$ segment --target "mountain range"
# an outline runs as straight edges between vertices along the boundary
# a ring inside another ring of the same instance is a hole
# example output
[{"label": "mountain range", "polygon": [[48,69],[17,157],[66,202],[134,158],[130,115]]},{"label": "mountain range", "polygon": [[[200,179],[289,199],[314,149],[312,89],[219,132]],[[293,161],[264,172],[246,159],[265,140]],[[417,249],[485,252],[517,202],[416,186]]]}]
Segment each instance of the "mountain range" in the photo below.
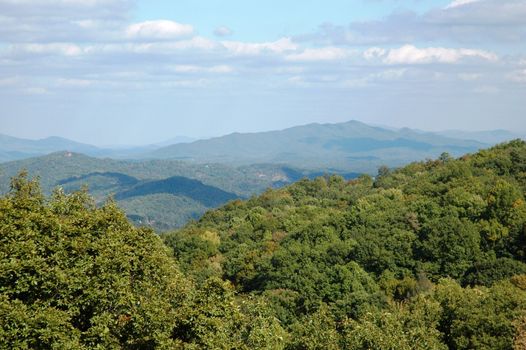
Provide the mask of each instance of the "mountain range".
[{"label": "mountain range", "polygon": [[62,150],[66,150],[88,154],[94,154],[100,151],[98,148],[94,146],[73,141],[63,138],[54,136],[38,140],[29,140],[0,134],[0,161],[7,161],[28,158],[43,155]]},{"label": "mountain range", "polygon": [[[179,137],[166,143],[132,148],[101,148],[56,137],[39,140],[27,140],[0,135],[0,188],[0,193],[8,192],[10,179],[24,169],[32,176],[38,176],[44,191],[49,194],[55,187],[60,187],[68,193],[86,186],[99,204],[111,195],[135,223],[148,225],[161,231],[181,226],[190,220],[199,218],[205,211],[237,198],[246,198],[260,193],[269,188],[281,187],[305,177],[310,178],[331,173],[339,174],[349,180],[363,173],[375,175],[380,165],[395,167],[413,161],[437,157],[445,151],[455,156],[487,147],[483,141],[492,143],[517,136],[505,131],[471,133],[452,130],[441,134],[408,129],[394,129],[367,125],[356,121],[336,124],[311,124],[278,131],[255,133],[237,133],[205,140],[193,141]],[[170,142],[187,142],[174,144]]]},{"label": "mountain range", "polygon": [[505,130],[473,132],[454,130],[439,132],[428,132],[405,128],[397,129],[386,127],[371,126],[357,121],[350,121],[345,123],[329,124],[311,124],[275,131],[252,133],[236,133],[208,139],[196,140],[181,135],[166,141],[144,146],[114,147],[98,147],[58,137],[51,137],[39,140],[28,140],[0,134],[0,162],[29,158],[65,150],[100,158],[107,157],[119,159],[175,159],[203,163],[226,163],[235,165],[261,163],[273,163],[286,164],[309,169],[335,169],[345,171],[358,171],[373,172],[380,165],[398,166],[413,160],[435,157],[443,152],[458,155],[522,136]]},{"label": "mountain range", "polygon": [[406,128],[395,130],[372,126],[356,121],[350,121],[345,123],[331,124],[310,124],[277,131],[253,133],[235,133],[220,137],[183,144],[170,145],[148,153],[149,158],[176,159],[197,162],[213,162],[234,164],[271,163],[287,164],[302,168],[333,169],[345,171],[373,172],[381,165],[398,166],[414,160],[437,157],[444,151],[456,156],[485,147],[487,144],[473,140],[458,139],[428,132],[422,132]]},{"label": "mountain range", "polygon": [[[312,178],[324,174],[318,171],[308,171],[275,164],[260,164],[236,167],[222,164],[198,164],[172,160],[121,160],[96,158],[68,151],[62,151],[43,156],[8,162],[0,163],[0,194],[9,191],[10,179],[23,170],[27,171],[31,177],[38,177],[44,192],[49,195],[55,187],[60,187],[68,193],[86,187],[97,202],[102,203],[111,195],[134,222],[151,226],[159,230],[166,230],[181,226],[189,220],[197,218],[207,210],[218,206],[232,199],[249,197],[262,192],[267,188],[286,185],[305,177]],[[356,177],[358,173],[339,173],[348,179]]]},{"label": "mountain range", "polygon": [[46,155],[54,152],[65,151],[80,153],[95,157],[107,157],[121,159],[137,159],[144,158],[147,153],[162,147],[175,144],[195,141],[195,139],[181,136],[175,137],[165,141],[154,144],[141,146],[115,146],[99,147],[92,145],[73,141],[65,138],[54,136],[37,140],[24,139],[0,134],[0,162],[31,158],[37,156]]}]

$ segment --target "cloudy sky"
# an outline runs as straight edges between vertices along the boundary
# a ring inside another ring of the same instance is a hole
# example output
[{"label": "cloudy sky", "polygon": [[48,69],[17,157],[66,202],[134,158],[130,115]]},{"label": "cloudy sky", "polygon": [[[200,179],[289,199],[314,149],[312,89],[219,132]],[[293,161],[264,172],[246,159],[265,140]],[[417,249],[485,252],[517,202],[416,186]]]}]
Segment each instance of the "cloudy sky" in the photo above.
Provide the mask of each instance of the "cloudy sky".
[{"label": "cloudy sky", "polygon": [[339,122],[354,119],[373,124],[433,130],[456,129],[478,130],[503,129],[526,132],[526,0],[290,0],[136,0],[0,0],[0,133],[29,138],[39,138],[56,135],[99,145],[153,143],[180,135],[204,137],[229,133],[278,129],[313,122]]}]

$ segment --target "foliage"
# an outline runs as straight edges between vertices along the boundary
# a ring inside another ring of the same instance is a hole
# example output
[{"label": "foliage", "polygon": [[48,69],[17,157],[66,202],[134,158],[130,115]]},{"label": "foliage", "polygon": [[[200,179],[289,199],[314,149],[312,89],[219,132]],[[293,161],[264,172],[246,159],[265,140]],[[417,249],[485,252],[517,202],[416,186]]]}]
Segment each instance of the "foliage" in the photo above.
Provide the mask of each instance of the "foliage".
[{"label": "foliage", "polygon": [[343,327],[344,348],[360,350],[372,349],[387,350],[432,350],[448,349],[440,340],[441,332],[436,328],[440,319],[441,307],[436,301],[419,297],[404,303],[394,303],[384,310],[370,312],[357,320],[350,319],[346,321]]},{"label": "foliage", "polygon": [[[174,160],[128,160],[100,159],[69,152],[58,152],[44,156],[0,164],[0,193],[7,193],[9,189],[9,180],[23,170],[27,170],[31,176],[38,176],[44,193],[50,194],[57,185],[69,193],[82,189],[86,186],[99,206],[112,194],[118,204],[135,224],[148,226],[160,231],[164,231],[180,227],[192,219],[200,217],[206,210],[216,207],[235,198],[245,198],[262,192],[269,187],[280,187],[302,178],[318,176],[324,173],[317,170],[302,170],[274,164],[259,164],[237,167],[219,164],[199,164]],[[344,173],[345,177],[356,177],[356,173]]]},{"label": "foliage", "polygon": [[160,238],[150,229],[134,228],[111,200],[99,209],[85,191],[67,195],[57,190],[48,201],[42,194],[36,181],[28,181],[26,173],[13,179],[11,192],[0,200],[0,349],[144,349],[203,348],[279,349],[285,342],[287,335],[262,299],[248,297],[237,299],[228,284],[220,280],[210,280],[201,288],[197,288],[182,275]]},{"label": "foliage", "polygon": [[439,283],[434,297],[441,305],[443,310],[439,328],[444,335],[444,342],[452,349],[485,349],[489,350],[512,349],[518,319],[523,316],[526,305],[526,291],[519,289],[507,281],[500,282],[489,288],[485,287],[462,288],[456,282],[449,280],[444,280]]},{"label": "foliage", "polygon": [[35,182],[19,176],[13,180],[11,193],[0,200],[0,282],[1,308],[0,337],[13,348],[54,348],[58,347],[89,348],[148,348],[172,345],[171,326],[178,317],[178,308],[184,301],[189,286],[165,250],[160,239],[150,230],[133,228],[112,201],[97,209],[92,200],[83,192],[66,195],[57,190],[50,201],[46,201]]},{"label": "foliage", "polygon": [[311,180],[305,179],[283,189],[270,189],[245,201],[236,200],[203,215],[201,219],[161,237],[176,257],[172,258],[160,238],[149,229],[133,227],[112,200],[99,207],[84,191],[67,194],[57,191],[47,200],[36,184],[24,175],[13,179],[11,192],[0,199],[0,348],[80,348],[151,349],[155,348],[210,349],[522,349],[526,338],[526,203],[525,199],[526,143],[518,140],[456,159],[444,154],[439,159],[415,163],[399,169],[382,169],[375,179],[367,175],[350,181],[338,176],[324,176]]},{"label": "foliage", "polygon": [[294,337],[291,348],[323,348],[338,347],[364,349],[424,348],[439,349],[487,348],[504,349],[512,347],[514,338],[522,339],[515,326],[525,309],[520,276],[526,273],[526,210],[525,197],[526,142],[518,140],[456,159],[446,154],[435,160],[413,163],[399,169],[383,169],[375,179],[365,176],[349,181],[337,176],[325,176],[312,180],[302,180],[286,188],[267,191],[246,201],[234,201],[217,210],[207,212],[199,221],[191,223],[181,230],[164,235],[165,242],[172,248],[184,272],[196,281],[203,281],[213,276],[230,281],[239,293],[264,297],[276,316]]}]

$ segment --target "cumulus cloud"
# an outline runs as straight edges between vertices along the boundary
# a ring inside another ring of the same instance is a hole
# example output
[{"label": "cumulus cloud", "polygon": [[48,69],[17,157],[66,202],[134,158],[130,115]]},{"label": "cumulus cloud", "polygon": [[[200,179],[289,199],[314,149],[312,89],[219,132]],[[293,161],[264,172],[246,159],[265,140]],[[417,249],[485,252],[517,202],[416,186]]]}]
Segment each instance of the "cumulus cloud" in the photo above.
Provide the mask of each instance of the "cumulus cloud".
[{"label": "cumulus cloud", "polygon": [[81,1],[67,0],[0,0],[0,41],[23,42],[84,41],[101,40],[101,38],[111,39],[126,23],[132,4],[132,0],[85,0]]},{"label": "cumulus cloud", "polygon": [[29,87],[22,90],[23,93],[29,95],[46,95],[50,93],[51,92],[47,89],[42,87]]},{"label": "cumulus cloud", "polygon": [[517,70],[513,72],[508,75],[509,79],[515,82],[522,83],[526,83],[526,69],[520,69],[522,70]]},{"label": "cumulus cloud", "polygon": [[473,92],[480,94],[492,95],[497,94],[501,91],[500,90],[498,87],[494,86],[487,85],[484,85],[476,87],[473,90]]},{"label": "cumulus cloud", "polygon": [[453,1],[445,7],[445,9],[449,9],[457,7],[462,6],[480,1],[481,0],[455,0]]},{"label": "cumulus cloud", "polygon": [[199,66],[193,65],[176,65],[171,67],[174,72],[179,73],[222,73],[224,74],[233,72],[234,69],[230,66],[226,65],[219,65],[208,67]]},{"label": "cumulus cloud", "polygon": [[438,47],[418,48],[412,45],[405,45],[397,49],[391,49],[384,54],[383,61],[388,64],[415,64],[438,63],[456,63],[465,58],[477,58],[489,61],[495,61],[499,58],[496,54],[487,51],[470,49],[455,49]]},{"label": "cumulus cloud", "polygon": [[472,81],[480,79],[482,75],[478,73],[459,73],[458,76],[461,80],[466,81]]},{"label": "cumulus cloud", "polygon": [[112,16],[118,16],[127,11],[133,6],[132,0],[0,0],[0,9],[2,14],[9,15],[31,17],[50,16],[48,15],[59,16],[69,16],[89,18],[94,18]]},{"label": "cumulus cloud", "polygon": [[126,36],[131,39],[150,40],[169,40],[178,39],[182,37],[187,37],[193,34],[194,30],[191,25],[183,24],[168,20],[155,20],[153,21],[147,21],[133,24],[128,26],[126,30]]},{"label": "cumulus cloud", "polygon": [[365,59],[370,60],[380,58],[385,56],[387,52],[387,50],[383,48],[377,47],[373,47],[364,51],[363,55]]},{"label": "cumulus cloud", "polygon": [[[191,38],[173,41],[162,41],[156,40],[152,41],[122,42],[90,45],[83,47],[83,53],[95,56],[106,56],[110,57],[113,55],[130,55],[135,56],[135,59],[140,61],[145,59],[148,55],[163,56],[169,56],[179,52],[211,52],[222,46],[218,43],[202,37],[196,36]],[[193,59],[192,55],[187,57],[188,60]]]},{"label": "cumulus cloud", "polygon": [[18,85],[20,81],[19,77],[15,77],[17,76],[13,77],[0,78],[0,87],[12,87]]},{"label": "cumulus cloud", "polygon": [[226,48],[232,53],[236,55],[256,55],[267,52],[274,53],[283,53],[289,51],[293,51],[297,49],[298,45],[289,38],[282,38],[273,42],[251,43],[242,42],[238,41],[223,41],[222,45]]},{"label": "cumulus cloud", "polygon": [[431,41],[476,44],[492,42],[502,45],[526,45],[526,0],[456,0],[444,8],[434,9],[422,14],[410,11],[399,11],[379,20],[352,22],[347,26],[324,24],[316,33],[299,36],[298,38],[305,41],[313,41],[319,44],[342,45],[374,45],[413,42],[427,42]]},{"label": "cumulus cloud", "polygon": [[[524,69],[520,64],[521,57],[510,59],[484,49],[485,45],[448,45],[447,39],[439,45],[423,40],[427,37],[436,38],[430,28],[446,30],[450,23],[462,23],[467,8],[480,8],[479,2],[463,3],[422,15],[400,13],[376,22],[360,23],[344,28],[326,25],[323,40],[312,43],[297,37],[284,37],[274,41],[250,42],[204,37],[197,34],[198,28],[170,20],[154,20],[131,24],[126,16],[111,11],[117,8],[125,13],[128,1],[108,0],[65,0],[33,1],[0,0],[0,37],[3,43],[0,47],[0,86],[4,91],[33,92],[53,95],[55,91],[76,93],[90,91],[118,91],[148,89],[206,88],[236,82],[242,85],[248,81],[263,86],[299,86],[306,88],[362,89],[376,87],[407,87],[425,84],[456,84],[469,87],[471,92],[478,86],[497,86],[505,81],[511,85],[526,81]],[[221,38],[232,33],[228,27],[218,27],[214,33]],[[469,26],[479,23],[481,16],[469,15],[476,19]],[[484,76],[479,76],[480,65],[484,66]],[[47,13],[46,2],[55,10]],[[36,8],[29,9],[29,4],[35,4]],[[28,9],[26,17],[21,8]],[[486,74],[489,69],[496,74]],[[348,47],[357,43],[359,47]]]},{"label": "cumulus cloud", "polygon": [[232,30],[226,26],[222,26],[218,27],[214,30],[214,34],[219,37],[224,37],[229,36],[233,34]]},{"label": "cumulus cloud", "polygon": [[83,49],[79,46],[75,44],[67,43],[48,43],[44,44],[36,43],[30,44],[16,44],[8,46],[8,51],[13,55],[25,55],[29,54],[40,55],[54,55],[73,56],[77,56],[83,54]]},{"label": "cumulus cloud", "polygon": [[57,80],[56,85],[60,87],[71,88],[85,88],[93,85],[94,83],[92,80],[84,79],[66,78],[68,79],[62,78],[61,78]]},{"label": "cumulus cloud", "polygon": [[291,61],[301,61],[305,62],[316,61],[329,61],[340,60],[346,58],[349,54],[347,50],[341,48],[335,47],[326,47],[322,48],[306,48],[303,52],[294,54],[290,54],[285,57],[286,60]]}]

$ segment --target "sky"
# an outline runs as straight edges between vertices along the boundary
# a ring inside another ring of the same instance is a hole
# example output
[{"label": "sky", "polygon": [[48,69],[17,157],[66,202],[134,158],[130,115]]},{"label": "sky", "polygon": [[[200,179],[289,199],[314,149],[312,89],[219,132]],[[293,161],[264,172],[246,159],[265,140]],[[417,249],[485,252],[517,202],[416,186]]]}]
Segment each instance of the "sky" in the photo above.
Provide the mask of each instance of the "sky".
[{"label": "sky", "polygon": [[526,132],[526,0],[316,0],[289,1],[265,0],[0,0],[0,134],[35,139],[56,135],[96,145],[136,145],[160,142],[177,136],[208,137],[237,132],[253,132],[279,129],[310,123],[333,123],[356,120],[371,124],[435,131],[452,129],[473,130],[505,129],[518,132]]}]

